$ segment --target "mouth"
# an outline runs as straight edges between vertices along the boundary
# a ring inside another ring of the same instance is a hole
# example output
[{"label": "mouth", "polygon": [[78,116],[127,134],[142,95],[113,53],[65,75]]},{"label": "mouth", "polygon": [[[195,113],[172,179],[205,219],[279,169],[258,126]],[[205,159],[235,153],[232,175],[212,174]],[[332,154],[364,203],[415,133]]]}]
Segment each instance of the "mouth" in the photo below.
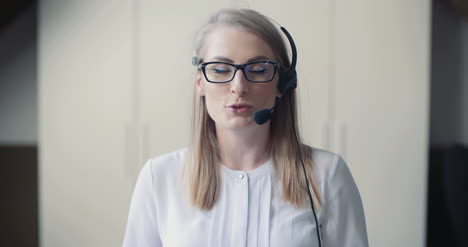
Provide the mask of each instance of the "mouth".
[{"label": "mouth", "polygon": [[253,107],[247,104],[232,104],[225,107],[230,111],[230,112],[238,114],[247,112],[248,111]]}]

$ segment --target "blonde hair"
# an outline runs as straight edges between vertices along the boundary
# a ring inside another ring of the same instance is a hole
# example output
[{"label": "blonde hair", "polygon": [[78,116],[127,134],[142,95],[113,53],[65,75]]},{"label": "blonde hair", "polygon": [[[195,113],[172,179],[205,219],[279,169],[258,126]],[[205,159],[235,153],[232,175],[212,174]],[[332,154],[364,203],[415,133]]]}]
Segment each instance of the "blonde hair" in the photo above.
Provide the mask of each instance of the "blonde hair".
[{"label": "blonde hair", "polygon": [[[189,197],[192,204],[202,209],[210,209],[215,204],[220,192],[221,184],[220,164],[221,154],[216,135],[215,123],[208,114],[204,97],[197,97],[194,92],[193,117],[193,132],[190,149],[184,172],[186,174]],[[308,205],[308,192],[296,141],[296,134],[301,144],[300,134],[295,132],[297,125],[296,92],[293,90],[283,97],[282,101],[275,110],[270,123],[270,142],[268,148],[269,154],[272,158],[274,170],[282,184],[282,198],[295,206],[302,207]],[[200,28],[194,42],[195,53],[198,57],[208,35],[218,25],[227,25],[253,32],[263,39],[272,49],[282,65],[288,68],[290,64],[285,44],[276,27],[263,15],[253,10],[247,9],[222,9],[211,16],[206,24]],[[320,206],[320,198],[319,191],[312,176],[312,149],[306,145],[300,144],[310,190],[314,199],[314,205],[317,210]]]}]

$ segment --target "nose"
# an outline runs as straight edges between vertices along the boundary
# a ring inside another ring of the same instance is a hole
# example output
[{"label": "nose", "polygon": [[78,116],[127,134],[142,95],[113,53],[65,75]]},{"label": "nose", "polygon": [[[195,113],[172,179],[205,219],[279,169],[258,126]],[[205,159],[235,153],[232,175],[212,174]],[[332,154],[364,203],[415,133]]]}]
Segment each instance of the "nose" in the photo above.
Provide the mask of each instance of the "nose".
[{"label": "nose", "polygon": [[249,83],[246,79],[244,75],[244,72],[240,69],[238,70],[237,70],[235,75],[233,79],[230,83],[230,89],[231,93],[236,94],[239,96],[246,96],[248,93],[248,89]]}]

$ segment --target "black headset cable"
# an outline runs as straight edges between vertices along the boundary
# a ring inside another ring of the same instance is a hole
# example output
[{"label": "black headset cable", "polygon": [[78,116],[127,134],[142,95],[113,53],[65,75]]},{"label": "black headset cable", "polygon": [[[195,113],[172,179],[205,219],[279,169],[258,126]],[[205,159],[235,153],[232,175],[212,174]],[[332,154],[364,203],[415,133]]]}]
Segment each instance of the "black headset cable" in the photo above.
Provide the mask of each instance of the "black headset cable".
[{"label": "black headset cable", "polygon": [[307,178],[305,167],[302,155],[301,148],[298,138],[293,113],[293,109],[292,104],[290,104],[291,110],[291,116],[293,127],[294,132],[300,159],[302,164],[303,171],[305,178],[308,194],[310,201],[310,203],[315,221],[316,225],[316,230],[319,247],[322,247],[320,235],[319,229],[320,231],[320,226],[319,226],[315,210],[311,193],[309,186],[309,182]]}]

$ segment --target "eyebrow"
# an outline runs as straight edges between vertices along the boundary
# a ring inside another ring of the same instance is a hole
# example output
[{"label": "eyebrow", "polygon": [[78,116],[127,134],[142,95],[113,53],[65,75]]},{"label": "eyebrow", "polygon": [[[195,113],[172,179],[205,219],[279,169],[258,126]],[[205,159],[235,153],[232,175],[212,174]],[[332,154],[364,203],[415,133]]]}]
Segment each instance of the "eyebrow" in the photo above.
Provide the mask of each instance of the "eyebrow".
[{"label": "eyebrow", "polygon": [[[234,63],[235,62],[231,59],[226,57],[220,56],[216,56],[211,59],[212,60],[216,60],[230,63]],[[256,56],[247,60],[247,64],[248,63],[261,60],[271,60],[265,56],[261,55],[260,56]]]}]

